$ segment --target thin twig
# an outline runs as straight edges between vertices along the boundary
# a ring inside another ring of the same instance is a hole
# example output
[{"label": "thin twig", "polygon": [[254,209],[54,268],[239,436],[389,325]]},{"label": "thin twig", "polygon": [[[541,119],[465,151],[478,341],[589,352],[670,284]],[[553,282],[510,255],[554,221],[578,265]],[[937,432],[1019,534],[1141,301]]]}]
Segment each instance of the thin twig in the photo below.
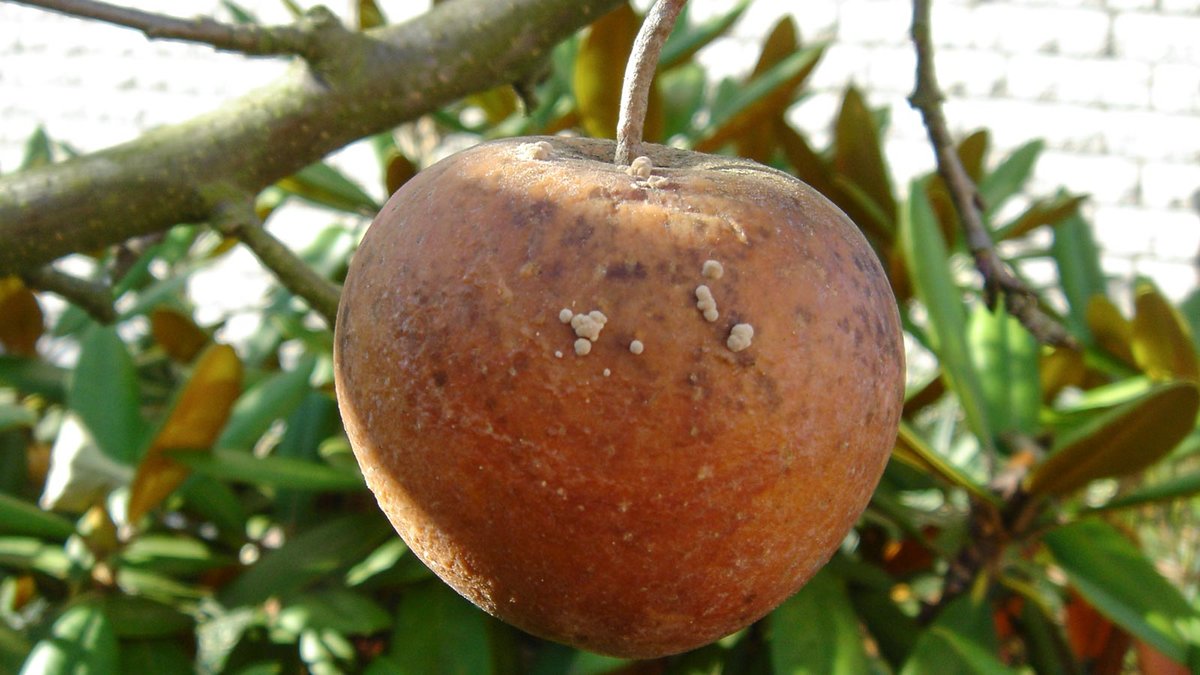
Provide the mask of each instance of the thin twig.
[{"label": "thin twig", "polygon": [[982,216],[982,198],[958,157],[942,108],[943,97],[938,85],[934,65],[930,23],[930,0],[913,0],[913,15],[911,34],[917,57],[916,86],[908,101],[921,114],[935,153],[938,172],[945,183],[959,217],[967,245],[983,278],[988,307],[993,308],[1000,295],[1004,296],[1006,310],[1020,321],[1041,343],[1075,348],[1076,342],[1060,323],[1042,311],[1036,294],[1006,266],[997,253]]},{"label": "thin twig", "polygon": [[[256,56],[298,55],[310,60],[317,57],[318,41],[313,39],[312,25],[280,26],[267,27],[252,25],[238,25],[222,23],[207,17],[182,19],[92,0],[12,0],[18,3],[36,7],[75,17],[97,20],[138,30],[151,39],[171,39],[210,45],[218,49]],[[324,16],[318,13],[310,17],[313,24],[324,23]]]},{"label": "thin twig", "polygon": [[82,309],[100,323],[105,325],[113,323],[117,318],[117,313],[114,307],[113,292],[109,286],[96,282],[89,281],[67,274],[48,265],[26,272],[22,275],[25,282],[29,287],[56,294]]},{"label": "thin twig", "polygon": [[212,224],[224,234],[236,237],[251,250],[264,266],[273,272],[283,286],[306,301],[310,307],[322,316],[331,328],[335,325],[340,293],[338,286],[320,275],[310,267],[278,239],[267,231],[255,214],[251,203],[248,199],[230,201],[223,204]]},{"label": "thin twig", "polygon": [[617,130],[615,162],[620,165],[629,165],[638,154],[643,141],[644,123],[647,112],[651,86],[661,51],[686,0],[658,0],[648,13],[635,39],[625,71],[619,113]]}]

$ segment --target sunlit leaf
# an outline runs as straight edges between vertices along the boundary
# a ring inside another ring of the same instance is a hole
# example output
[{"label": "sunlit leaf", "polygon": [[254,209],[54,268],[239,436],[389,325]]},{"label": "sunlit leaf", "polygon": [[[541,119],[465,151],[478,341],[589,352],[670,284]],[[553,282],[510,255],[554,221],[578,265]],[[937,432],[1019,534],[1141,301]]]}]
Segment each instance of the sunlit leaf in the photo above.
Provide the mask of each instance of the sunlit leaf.
[{"label": "sunlit leaf", "polygon": [[22,160],[18,168],[18,172],[50,165],[53,161],[53,154],[51,141],[43,125],[39,125],[26,141]]},{"label": "sunlit leaf", "polygon": [[209,341],[211,337],[204,331],[189,316],[165,306],[156,308],[150,312],[151,333],[155,340],[173,360],[183,363],[190,363]]},{"label": "sunlit leaf", "polygon": [[122,567],[136,568],[176,577],[186,577],[195,576],[212,569],[234,564],[235,560],[230,556],[214,552],[210,544],[202,540],[180,534],[145,533],[139,536],[122,549],[117,559]]},{"label": "sunlit leaf", "polygon": [[808,581],[804,587],[767,617],[767,638],[774,672],[780,674],[796,674],[813,673],[856,675],[870,670],[870,663],[858,630],[858,619],[847,597],[842,581],[827,569]]},{"label": "sunlit leaf", "polygon": [[1131,324],[1130,346],[1134,359],[1141,369],[1152,378],[1168,380],[1178,378],[1200,382],[1200,367],[1188,326],[1182,317],[1150,282],[1141,282],[1136,286],[1135,303],[1135,314]]},{"label": "sunlit leaf", "polygon": [[1007,200],[1021,191],[1031,175],[1035,164],[1044,147],[1044,141],[1037,140],[1026,144],[1015,150],[979,182],[978,189],[984,204],[986,214],[990,216],[996,212]]},{"label": "sunlit leaf", "polygon": [[141,403],[136,371],[132,359],[123,342],[112,327],[95,325],[89,328],[83,336],[79,358],[72,377],[67,404],[76,414],[104,453],[115,460],[131,464],[137,461],[138,453],[143,445],[143,422],[139,412]]},{"label": "sunlit leaf", "polygon": [[16,276],[0,277],[0,318],[0,347],[10,353],[25,356],[37,356],[36,343],[44,331],[43,313],[34,293]]},{"label": "sunlit leaf", "polygon": [[1172,477],[1141,486],[1133,491],[1113,499],[1101,506],[1090,510],[1095,511],[1108,511],[1187,499],[1200,493],[1200,471]]},{"label": "sunlit leaf", "polygon": [[356,9],[356,20],[359,30],[367,30],[379,27],[387,24],[387,19],[383,12],[375,0],[357,0],[355,7]]},{"label": "sunlit leaf", "polygon": [[43,675],[76,674],[99,675],[118,672],[118,642],[111,622],[105,615],[99,604],[94,602],[80,602],[68,608],[54,623],[49,636],[37,643],[22,668],[21,675]]},{"label": "sunlit leaf", "polygon": [[61,543],[48,543],[38,538],[30,537],[0,536],[0,565],[13,569],[34,571],[58,579],[66,579],[71,569],[71,563]]},{"label": "sunlit leaf", "polygon": [[213,345],[198,358],[190,378],[179,394],[169,415],[159,430],[139,466],[131,487],[127,518],[130,523],[135,522],[156,506],[186,479],[189,469],[167,457],[167,450],[207,451],[211,448],[229,417],[233,404],[241,389],[242,365],[233,349],[226,345]]},{"label": "sunlit leaf", "polygon": [[1053,401],[1062,390],[1068,387],[1080,387],[1084,383],[1086,375],[1086,366],[1083,354],[1076,350],[1059,347],[1047,350],[1041,357],[1039,370],[1040,378],[1040,384],[1044,401]]},{"label": "sunlit leaf", "polygon": [[688,5],[685,4],[674,29],[663,47],[659,60],[659,71],[665,72],[685,63],[699,50],[727,32],[742,15],[750,4],[750,0],[738,0],[728,12],[713,17],[700,24],[694,25],[687,21]]},{"label": "sunlit leaf", "polygon": [[1086,324],[1096,344],[1113,356],[1130,364],[1136,363],[1132,351],[1133,329],[1132,323],[1122,315],[1115,305],[1105,295],[1094,295],[1088,301],[1086,307]]},{"label": "sunlit leaf", "polygon": [[1198,643],[1189,644],[1185,635],[1188,625],[1200,621],[1200,615],[1170,582],[1163,578],[1135,544],[1109,525],[1099,520],[1088,519],[1054,530],[1045,536],[1044,541],[1058,563],[1079,593],[1108,618],[1176,661],[1185,662],[1189,649],[1197,649]]},{"label": "sunlit leaf", "polygon": [[1022,237],[1038,227],[1057,225],[1078,214],[1081,206],[1088,197],[1087,195],[1076,195],[1063,192],[1052,198],[1036,200],[1019,216],[996,231],[995,237],[997,241]]},{"label": "sunlit leaf", "polygon": [[855,86],[847,87],[835,125],[834,156],[833,166],[837,172],[847,177],[862,189],[881,210],[889,222],[894,222],[897,211],[895,194],[884,156],[875,120],[861,92]]},{"label": "sunlit leaf", "polygon": [[326,163],[318,162],[303,169],[292,176],[278,181],[276,186],[311,203],[338,211],[373,216],[378,212],[380,205],[358,185],[338,170]]},{"label": "sunlit leaf", "polygon": [[952,465],[948,458],[943,457],[924,442],[916,432],[907,423],[902,420],[893,454],[895,459],[935,477],[951,485],[963,488],[980,500],[996,504],[996,497],[961,469]]},{"label": "sunlit leaf", "polygon": [[[589,136],[599,138],[615,138],[622,84],[627,60],[642,20],[629,3],[623,3],[593,23],[588,33],[581,43],[575,61],[573,86],[583,128]],[[656,83],[652,84],[648,109],[645,121],[644,139],[648,141],[660,140],[663,126],[662,106]]]},{"label": "sunlit leaf", "polygon": [[103,451],[75,412],[68,412],[61,426],[51,451],[49,467],[39,504],[43,509],[81,512],[100,502],[114,489],[128,485],[133,475],[133,467],[116,461]]},{"label": "sunlit leaf", "polygon": [[987,416],[987,408],[979,375],[973,364],[966,339],[966,323],[963,303],[948,266],[948,254],[925,195],[924,181],[915,181],[910,191],[910,203],[901,222],[901,245],[916,292],[929,314],[931,327],[943,373],[961,403],[969,426],[986,449],[994,449],[994,428]]},{"label": "sunlit leaf", "polygon": [[72,522],[62,517],[39,508],[35,505],[10,495],[0,493],[0,535],[22,535],[35,536],[55,540],[63,540],[75,533],[75,527]]},{"label": "sunlit leaf", "polygon": [[517,112],[519,105],[517,94],[511,85],[502,85],[485,91],[474,94],[468,97],[468,102],[480,108],[484,113],[489,124],[494,125],[498,124]]},{"label": "sunlit leaf", "polygon": [[285,457],[258,457],[242,451],[217,449],[212,452],[203,454],[187,451],[167,453],[173,460],[200,474],[232,482],[272,486],[296,490],[308,490],[326,492],[358,491],[365,488],[360,475],[315,462]]},{"label": "sunlit leaf", "polygon": [[794,93],[815,68],[825,49],[825,45],[817,45],[794,51],[745,83],[727,85],[727,92],[718,91],[713,103],[711,114],[712,122],[709,133],[694,146],[696,150],[710,152],[718,149],[767,120],[773,119],[782,114],[781,105],[785,108],[794,99]]},{"label": "sunlit leaf", "polygon": [[1036,494],[1065,494],[1083,487],[1095,479],[1125,475],[1141,470],[1153,464],[1170,452],[1193,429],[1200,404],[1200,392],[1193,383],[1181,382],[1157,386],[1140,397],[1096,417],[1059,442],[1052,454],[1031,472],[1028,489]]},{"label": "sunlit leaf", "polygon": [[1039,344],[1017,319],[1006,312],[1001,304],[994,312],[981,305],[977,306],[971,315],[968,330],[971,354],[978,372],[990,419],[998,433],[1015,432],[1033,436],[1038,430],[1038,416],[1041,405],[1041,384],[1039,374]]},{"label": "sunlit leaf", "polygon": [[396,537],[385,542],[363,560],[347,571],[345,578],[346,584],[352,586],[357,586],[369,580],[378,574],[393,568],[399,560],[409,553],[409,549],[402,539]]}]

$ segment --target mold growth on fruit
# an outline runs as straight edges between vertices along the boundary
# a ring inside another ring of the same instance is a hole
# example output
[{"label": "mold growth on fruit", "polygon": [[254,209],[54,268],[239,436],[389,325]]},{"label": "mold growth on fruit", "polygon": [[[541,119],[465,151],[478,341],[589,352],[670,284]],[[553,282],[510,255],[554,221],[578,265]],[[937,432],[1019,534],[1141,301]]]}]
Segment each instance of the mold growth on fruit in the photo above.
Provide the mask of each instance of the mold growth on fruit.
[{"label": "mold growth on fruit", "polygon": [[567,324],[571,323],[574,314],[569,308],[564,308],[559,312],[558,317],[561,323]]},{"label": "mold growth on fruit", "polygon": [[589,339],[580,337],[574,343],[574,349],[576,354],[580,356],[584,356],[590,353],[592,347],[592,343]]},{"label": "mold growth on fruit", "polygon": [[652,161],[647,156],[639,156],[632,161],[630,165],[626,170],[627,174],[638,180],[643,181],[648,180],[651,176],[654,165]]},{"label": "mold growth on fruit", "polygon": [[570,320],[570,324],[578,338],[585,338],[593,342],[597,340],[602,329],[607,322],[607,316],[598,310],[594,310],[586,314],[575,314]]},{"label": "mold growth on fruit", "polygon": [[536,141],[538,142],[524,143],[518,147],[518,152],[521,157],[525,159],[542,161],[550,159],[553,153],[553,147],[548,141]]},{"label": "mold growth on fruit", "polygon": [[740,352],[750,346],[754,335],[754,329],[750,324],[744,323],[740,323],[733,326],[726,342],[727,347],[734,352]]},{"label": "mold growth on fruit", "polygon": [[696,287],[695,294],[697,300],[696,306],[702,313],[706,321],[713,322],[719,318],[719,313],[717,309],[716,302],[709,287],[703,284]]},{"label": "mold growth on fruit", "polygon": [[710,259],[703,263],[701,272],[703,277],[715,280],[722,278],[724,272],[723,265],[718,261]]},{"label": "mold growth on fruit", "polygon": [[629,351],[636,355],[642,354],[644,350],[644,346],[641,341],[634,339],[629,345]]}]

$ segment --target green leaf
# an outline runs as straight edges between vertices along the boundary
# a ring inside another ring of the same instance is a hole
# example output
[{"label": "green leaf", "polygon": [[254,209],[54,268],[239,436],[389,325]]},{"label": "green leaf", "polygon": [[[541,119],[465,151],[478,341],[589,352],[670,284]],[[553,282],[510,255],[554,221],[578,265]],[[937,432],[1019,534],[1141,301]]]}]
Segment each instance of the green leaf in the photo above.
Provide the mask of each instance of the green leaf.
[{"label": "green leaf", "polygon": [[1193,429],[1200,404],[1200,392],[1193,383],[1180,382],[1157,386],[1136,399],[1123,404],[1092,419],[1061,440],[1051,455],[1034,469],[1029,478],[1028,490],[1036,494],[1065,494],[1081,488],[1096,479],[1126,475],[1146,468],[1168,454]]},{"label": "green leaf", "polygon": [[934,624],[920,636],[909,659],[902,670],[900,675],[922,675],[926,673],[974,675],[1010,675],[1015,672],[1002,664],[996,656],[998,645],[990,605],[985,602],[975,602],[970,596],[964,596],[953,602],[944,609]]},{"label": "green leaf", "polygon": [[400,602],[393,631],[389,655],[392,675],[423,675],[435,673],[453,673],[486,675],[493,672],[487,632],[487,616],[441,582],[435,581],[418,585],[406,591]]},{"label": "green leaf", "polygon": [[1032,436],[1039,431],[1039,413],[1041,405],[1041,385],[1039,373],[1040,349],[1036,340],[1017,319],[1008,314],[1001,303],[994,312],[979,304],[971,315],[968,330],[968,339],[976,371],[979,375],[987,409],[987,415],[997,433],[1015,432]]},{"label": "green leaf", "polygon": [[685,5],[676,22],[676,26],[663,47],[659,60],[658,68],[660,72],[665,72],[685,63],[699,50],[727,32],[742,15],[749,6],[751,0],[738,0],[728,12],[713,17],[699,24],[692,24],[687,20],[688,5]]},{"label": "green leaf", "polygon": [[345,579],[347,585],[356,586],[369,580],[381,573],[392,569],[400,559],[408,553],[409,549],[401,538],[397,537],[385,542],[377,549],[359,563],[348,570]]},{"label": "green leaf", "polygon": [[1074,195],[1061,191],[1055,197],[1047,199],[1039,199],[1032,204],[1019,216],[996,231],[995,236],[996,241],[1018,238],[1039,227],[1057,225],[1078,214],[1081,205],[1089,197],[1085,195]]},{"label": "green leaf", "polygon": [[1111,526],[1099,520],[1086,519],[1055,530],[1045,536],[1044,541],[1071,583],[1085,599],[1112,621],[1176,661],[1186,662],[1188,651],[1200,648],[1195,631],[1200,622],[1200,615],[1171,583],[1162,577],[1136,546]]},{"label": "green leaf", "polygon": [[368,216],[374,216],[379,210],[381,205],[370,196],[357,184],[329,164],[318,162],[303,169],[292,176],[279,181],[275,185],[285,191],[313,204],[334,210]]},{"label": "green leaf", "polygon": [[120,673],[134,674],[135,673],[146,674],[191,673],[196,671],[193,661],[181,640],[170,638],[155,639],[123,640],[120,646]]},{"label": "green leaf", "polygon": [[22,393],[40,395],[52,402],[61,402],[67,397],[67,386],[71,371],[42,360],[4,354],[0,354],[0,383],[13,388]]},{"label": "green leaf", "polygon": [[302,532],[278,549],[267,553],[256,563],[222,590],[220,597],[225,606],[248,605],[257,604],[273,596],[286,597],[325,577],[332,575],[362,559],[373,550],[388,536],[394,536],[391,526],[377,511],[342,516],[328,521]]},{"label": "green leaf", "polygon": [[310,390],[309,379],[316,362],[316,356],[307,353],[292,370],[277,372],[259,382],[245,391],[234,404],[228,421],[215,443],[216,448],[231,449],[252,449],[275,420],[288,416],[300,403]]},{"label": "green leaf", "polygon": [[240,539],[245,531],[247,515],[237,495],[224,483],[204,475],[192,475],[179,490],[183,496],[189,510],[194,512],[216,525],[222,533],[229,537]]},{"label": "green leaf", "polygon": [[49,636],[36,644],[22,668],[21,675],[106,675],[118,672],[119,659],[117,638],[110,621],[96,602],[82,602],[69,607],[54,623]]},{"label": "green leaf", "polygon": [[232,0],[221,0],[221,4],[229,13],[233,19],[233,23],[241,25],[251,25],[260,23],[257,17],[251,12]]},{"label": "green leaf", "polygon": [[302,594],[289,601],[279,614],[277,621],[281,628],[298,635],[302,630],[332,630],[345,635],[367,635],[391,628],[393,617],[375,602],[364,595],[353,591],[337,588]]},{"label": "green leaf", "polygon": [[935,477],[951,485],[963,488],[978,499],[999,506],[996,496],[975,480],[970,477],[966,471],[952,464],[948,458],[942,456],[926,443],[908,423],[902,420],[893,454],[895,459]]},{"label": "green leaf", "polygon": [[272,486],[291,489],[336,492],[353,492],[365,489],[361,475],[315,462],[284,457],[258,457],[242,451],[230,450],[215,450],[211,453],[200,453],[181,451],[168,453],[173,460],[200,474],[227,481]]},{"label": "green leaf", "polygon": [[39,539],[28,537],[13,537],[5,536],[0,538],[0,565],[19,569],[39,572],[58,579],[65,579],[70,571],[71,563],[61,544],[48,544]]},{"label": "green leaf", "polygon": [[989,217],[998,211],[1007,200],[1021,191],[1031,175],[1035,164],[1044,147],[1044,141],[1036,140],[1018,148],[1003,161],[979,183],[979,193],[985,206],[985,214]]},{"label": "green leaf", "polygon": [[137,462],[144,443],[144,422],[139,412],[141,403],[136,371],[132,359],[123,342],[112,327],[96,325],[89,328],[82,337],[79,357],[72,379],[67,401],[68,407],[74,410],[104,453],[113,459],[131,465]]},{"label": "green leaf", "polygon": [[120,638],[154,638],[180,634],[191,634],[196,620],[172,606],[146,598],[127,594],[115,594],[106,597],[99,601],[104,613],[111,621],[116,635]]},{"label": "green leaf", "polygon": [[702,66],[693,63],[679,67],[660,76],[660,84],[665,108],[664,117],[664,138],[670,138],[677,134],[686,133],[690,128],[693,119],[703,104],[707,82],[705,72]]},{"label": "green leaf", "polygon": [[[884,157],[875,119],[858,89],[852,86],[846,90],[835,126],[834,153],[833,164],[836,171],[850,179],[881,209],[888,222],[895,222],[897,207],[894,190]],[[924,194],[924,184],[920,186]]]},{"label": "green leaf", "polygon": [[994,427],[987,415],[987,405],[979,375],[974,366],[966,338],[966,323],[963,303],[948,265],[948,254],[938,225],[927,198],[926,179],[915,181],[911,186],[909,207],[901,221],[901,246],[910,276],[917,294],[927,310],[937,353],[945,377],[962,405],[969,426],[985,449],[991,452],[995,448]]},{"label": "green leaf", "polygon": [[1138,366],[1152,378],[1166,380],[1180,378],[1200,382],[1200,367],[1187,323],[1155,286],[1150,281],[1142,281],[1137,284],[1135,295],[1135,314],[1131,324],[1130,348]]},{"label": "green leaf", "polygon": [[22,161],[17,170],[22,171],[42,167],[53,163],[52,145],[50,139],[43,126],[39,124],[38,126],[26,141]]},{"label": "green leaf", "polygon": [[18,672],[22,664],[26,659],[31,651],[32,645],[22,631],[11,628],[6,622],[0,622],[0,672],[11,673]]},{"label": "green leaf", "polygon": [[831,674],[843,673],[849,675],[868,672],[870,663],[858,630],[858,620],[841,580],[827,569],[818,573],[795,595],[770,614],[767,619],[768,641],[773,669],[778,675]]},{"label": "green leaf", "polygon": [[7,535],[26,535],[62,541],[75,533],[75,527],[72,522],[56,514],[45,511],[30,503],[9,495],[0,493],[0,533]]},{"label": "green leaf", "polygon": [[1185,499],[1192,497],[1200,493],[1200,472],[1193,472],[1142,486],[1131,492],[1113,499],[1101,506],[1088,510],[1092,512],[1102,512]]},{"label": "green leaf", "polygon": [[121,567],[143,569],[175,577],[189,577],[196,576],[206,571],[235,564],[236,560],[230,556],[214,552],[206,542],[180,534],[145,533],[133,540],[120,553],[118,559]]}]

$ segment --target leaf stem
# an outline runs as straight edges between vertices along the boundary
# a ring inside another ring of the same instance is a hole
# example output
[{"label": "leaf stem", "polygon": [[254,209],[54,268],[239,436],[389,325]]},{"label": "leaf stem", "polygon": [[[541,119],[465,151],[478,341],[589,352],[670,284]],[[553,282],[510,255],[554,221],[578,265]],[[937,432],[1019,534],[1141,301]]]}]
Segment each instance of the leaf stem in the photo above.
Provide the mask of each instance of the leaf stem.
[{"label": "leaf stem", "polygon": [[658,0],[648,13],[635,39],[626,67],[620,104],[617,130],[615,163],[628,166],[639,153],[642,142],[651,86],[661,51],[686,0]]}]

